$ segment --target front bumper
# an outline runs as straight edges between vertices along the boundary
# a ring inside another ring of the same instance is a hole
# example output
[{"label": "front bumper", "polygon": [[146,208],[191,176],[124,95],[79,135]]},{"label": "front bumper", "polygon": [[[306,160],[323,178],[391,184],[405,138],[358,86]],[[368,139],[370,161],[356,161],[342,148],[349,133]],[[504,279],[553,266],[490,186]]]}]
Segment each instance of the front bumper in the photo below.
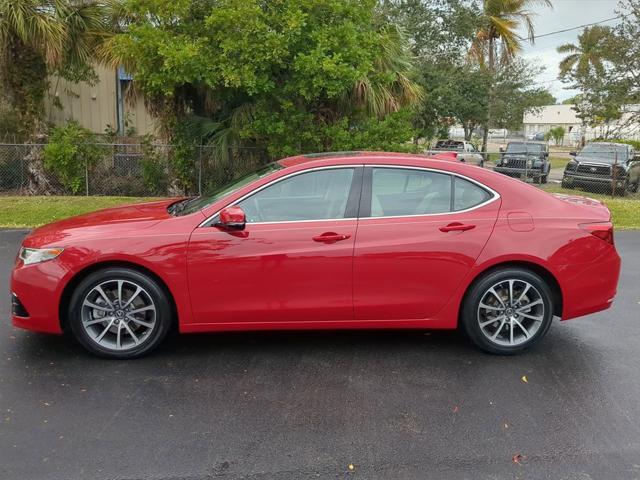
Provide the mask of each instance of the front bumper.
[{"label": "front bumper", "polygon": [[513,168],[501,166],[494,167],[494,171],[500,173],[510,176],[514,176],[523,177],[523,176],[536,178],[540,177],[544,175],[541,169],[537,168]]},{"label": "front bumper", "polygon": [[65,268],[63,262],[54,260],[30,265],[24,265],[20,262],[15,266],[11,276],[12,312],[12,322],[14,326],[34,331],[59,334],[62,330],[59,315],[60,299],[67,281],[71,276],[71,272]]},{"label": "front bumper", "polygon": [[[605,185],[610,186],[614,185],[614,181],[612,177],[594,176],[582,175],[569,172],[565,172],[563,176],[563,181],[567,183],[589,184],[600,185]],[[624,185],[625,181],[625,177],[620,177],[615,180],[616,185],[620,187]]]}]

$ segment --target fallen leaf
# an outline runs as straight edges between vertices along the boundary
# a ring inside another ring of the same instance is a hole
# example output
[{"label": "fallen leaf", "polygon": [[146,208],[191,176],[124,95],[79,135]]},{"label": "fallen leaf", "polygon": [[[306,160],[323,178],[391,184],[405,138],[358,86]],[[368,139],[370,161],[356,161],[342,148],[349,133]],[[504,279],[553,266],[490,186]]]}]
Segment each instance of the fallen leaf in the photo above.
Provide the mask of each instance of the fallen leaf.
[{"label": "fallen leaf", "polygon": [[522,382],[527,383],[528,383],[528,380],[526,375],[523,375],[521,378]]},{"label": "fallen leaf", "polygon": [[457,413],[459,411],[459,407],[457,405],[453,407],[453,413]]},{"label": "fallen leaf", "polygon": [[354,471],[355,470],[355,466],[353,464],[349,464],[348,466],[348,470],[350,471]]},{"label": "fallen leaf", "polygon": [[515,454],[512,458],[512,462],[516,464],[520,465],[522,461],[523,461],[527,458],[523,455],[521,454]]},{"label": "fallen leaf", "polygon": [[509,424],[508,423],[504,423],[504,428],[507,429],[509,428]]}]

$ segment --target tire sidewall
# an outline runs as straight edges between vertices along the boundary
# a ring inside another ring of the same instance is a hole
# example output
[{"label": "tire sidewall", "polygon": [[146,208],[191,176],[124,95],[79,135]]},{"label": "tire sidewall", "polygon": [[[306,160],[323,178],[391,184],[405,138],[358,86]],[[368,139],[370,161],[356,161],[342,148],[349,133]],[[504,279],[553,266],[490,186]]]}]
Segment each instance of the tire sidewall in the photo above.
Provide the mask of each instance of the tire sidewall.
[{"label": "tire sidewall", "polygon": [[[67,323],[73,336],[85,349],[94,354],[105,358],[124,359],[135,358],[145,355],[158,346],[167,334],[172,323],[172,309],[164,289],[153,279],[147,275],[132,269],[122,268],[108,268],[91,273],[76,286],[70,300],[67,318]],[[132,281],[143,287],[151,297],[156,307],[156,325],[149,337],[143,344],[132,349],[120,352],[105,348],[97,344],[89,337],[82,324],[81,308],[85,297],[95,286],[106,281],[120,279]]]},{"label": "tire sidewall", "polygon": [[[493,271],[479,278],[472,286],[465,297],[461,317],[462,327],[469,338],[482,349],[490,353],[506,355],[516,354],[533,346],[545,336],[550,327],[553,320],[553,313],[552,292],[544,280],[538,275],[528,270],[516,268],[507,268]],[[483,334],[477,320],[477,311],[480,301],[488,289],[497,283],[509,279],[515,279],[527,281],[537,289],[541,296],[544,303],[544,317],[542,325],[530,340],[521,345],[513,346],[504,346],[493,343]]]}]

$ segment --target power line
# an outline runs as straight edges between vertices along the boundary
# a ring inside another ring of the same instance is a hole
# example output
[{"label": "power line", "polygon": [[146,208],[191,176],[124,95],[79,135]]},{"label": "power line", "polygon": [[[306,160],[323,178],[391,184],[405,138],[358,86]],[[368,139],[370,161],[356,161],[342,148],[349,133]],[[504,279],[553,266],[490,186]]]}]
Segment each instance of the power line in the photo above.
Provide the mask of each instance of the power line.
[{"label": "power line", "polygon": [[[625,14],[599,21],[585,24],[569,28],[563,29],[542,34],[539,35],[535,35],[533,39],[536,40],[536,39],[546,37],[579,29],[604,23],[615,20],[621,19],[626,17],[631,14]],[[523,40],[528,40],[527,38],[519,37]]]}]

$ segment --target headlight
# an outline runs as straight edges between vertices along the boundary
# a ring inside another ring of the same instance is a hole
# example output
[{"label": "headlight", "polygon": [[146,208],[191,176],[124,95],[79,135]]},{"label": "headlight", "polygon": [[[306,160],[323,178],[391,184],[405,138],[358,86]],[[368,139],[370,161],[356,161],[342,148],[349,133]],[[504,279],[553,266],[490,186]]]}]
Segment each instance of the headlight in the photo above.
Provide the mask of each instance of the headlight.
[{"label": "headlight", "polygon": [[61,248],[54,248],[38,249],[22,247],[20,250],[19,257],[23,262],[26,265],[38,263],[45,261],[54,259],[60,255],[64,250]]},{"label": "headlight", "polygon": [[527,167],[529,168],[533,167],[533,162],[534,164],[533,160],[529,159],[531,160],[527,160]]}]

